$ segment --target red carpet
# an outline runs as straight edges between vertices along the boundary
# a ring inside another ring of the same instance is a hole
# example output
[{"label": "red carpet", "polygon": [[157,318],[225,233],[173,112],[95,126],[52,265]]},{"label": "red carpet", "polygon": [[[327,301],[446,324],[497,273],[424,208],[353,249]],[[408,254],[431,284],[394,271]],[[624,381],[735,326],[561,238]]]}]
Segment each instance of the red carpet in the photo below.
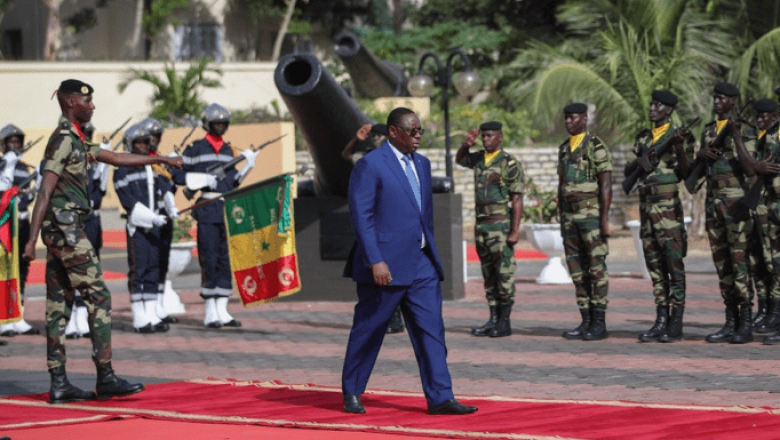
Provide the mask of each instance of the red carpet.
[{"label": "red carpet", "polygon": [[[34,260],[30,266],[27,280],[27,284],[45,284],[45,274],[46,264],[45,260]],[[113,280],[126,279],[127,275],[123,273],[108,271],[103,270],[104,280]]]},{"label": "red carpet", "polygon": [[[367,433],[446,438],[472,438],[641,439],[780,439],[780,410],[765,408],[692,406],[638,403],[524,399],[458,396],[465,403],[479,406],[479,412],[466,416],[428,416],[421,393],[370,391],[362,398],[368,413],[364,415],[347,415],[341,409],[341,394],[339,388],[310,385],[286,385],[269,382],[241,382],[209,380],[150,385],[145,392],[127,398],[53,406],[46,404],[46,394],[8,397],[0,400],[0,432],[15,439],[44,438],[44,430],[55,425],[72,425],[58,432],[83,432],[78,439],[95,438],[85,433],[85,424],[97,425],[95,432],[128,430],[140,438],[141,430],[158,429],[171,434],[155,436],[170,440],[218,437],[198,436],[212,427],[199,424],[223,424],[219,438],[245,438],[229,436],[227,432],[245,433],[251,427],[290,428],[284,439],[301,438],[303,430],[317,430],[315,438],[327,438],[328,432]],[[154,429],[149,421],[164,421],[168,423]],[[116,422],[105,422],[122,418],[122,427]],[[130,438],[104,435],[100,438]],[[236,426],[245,426],[246,430],[235,430]],[[31,437],[33,432],[41,437]]]}]

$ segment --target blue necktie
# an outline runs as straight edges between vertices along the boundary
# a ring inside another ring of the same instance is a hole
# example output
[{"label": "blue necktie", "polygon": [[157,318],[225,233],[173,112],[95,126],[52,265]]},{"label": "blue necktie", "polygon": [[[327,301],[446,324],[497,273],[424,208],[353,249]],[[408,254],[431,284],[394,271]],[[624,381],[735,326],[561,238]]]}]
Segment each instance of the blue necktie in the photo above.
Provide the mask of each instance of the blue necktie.
[{"label": "blue necktie", "polygon": [[421,211],[421,195],[420,186],[415,175],[411,165],[409,156],[404,155],[402,159],[405,164],[405,172],[410,184],[412,189],[419,208]]}]

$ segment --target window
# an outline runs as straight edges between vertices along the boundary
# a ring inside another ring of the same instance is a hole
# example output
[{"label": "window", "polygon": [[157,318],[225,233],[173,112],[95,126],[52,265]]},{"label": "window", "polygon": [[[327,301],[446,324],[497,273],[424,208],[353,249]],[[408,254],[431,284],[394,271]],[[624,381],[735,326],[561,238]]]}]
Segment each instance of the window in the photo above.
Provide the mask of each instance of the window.
[{"label": "window", "polygon": [[174,31],[173,46],[174,59],[180,62],[205,56],[211,57],[215,61],[219,62],[223,61],[223,36],[224,32],[221,26],[217,24],[183,24],[176,26]]}]

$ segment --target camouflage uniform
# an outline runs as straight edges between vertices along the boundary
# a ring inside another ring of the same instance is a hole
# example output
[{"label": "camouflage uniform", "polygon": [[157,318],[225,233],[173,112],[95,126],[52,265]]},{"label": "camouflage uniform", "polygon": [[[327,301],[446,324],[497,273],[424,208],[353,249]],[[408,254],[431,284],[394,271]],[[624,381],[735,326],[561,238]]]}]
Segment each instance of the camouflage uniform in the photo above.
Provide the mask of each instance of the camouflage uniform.
[{"label": "camouflage uniform", "polygon": [[[770,296],[780,299],[780,285],[775,295],[771,295],[773,267],[773,254],[770,234],[769,205],[775,205],[777,200],[767,201],[770,193],[774,196],[773,191],[763,191],[755,209],[752,213],[754,226],[749,247],[749,262],[756,295],[760,302],[766,302]],[[755,129],[749,128],[744,135],[751,141],[746,142],[746,148],[759,161],[771,156],[780,143],[777,138],[777,125],[768,130],[764,137],[760,139]],[[756,180],[751,179],[750,187]]]},{"label": "camouflage uniform", "polygon": [[76,128],[66,118],[61,118],[58,127],[49,139],[41,167],[45,171],[55,172],[59,177],[44,215],[41,234],[43,241],[47,248],[47,265],[46,269],[47,299],[46,309],[47,361],[49,369],[64,366],[66,361],[64,329],[71,315],[75,289],[80,290],[87,303],[92,344],[92,357],[97,366],[111,361],[111,296],[105,284],[100,266],[94,250],[84,231],[83,223],[85,218],[91,211],[87,191],[88,174],[88,156],[97,156],[101,151],[98,144],[85,144]]},{"label": "camouflage uniform", "polygon": [[612,159],[608,149],[598,137],[587,134],[578,148],[572,153],[569,139],[559,147],[559,159],[557,173],[563,180],[563,187],[558,190],[561,195],[561,228],[567,265],[575,286],[576,298],[580,310],[591,310],[605,311],[608,303],[607,297],[609,280],[605,259],[608,254],[608,245],[606,239],[601,236],[600,229],[599,202],[598,196],[599,190],[597,177],[600,173],[612,171]]},{"label": "camouflage uniform", "polygon": [[[769,300],[780,299],[780,176],[775,176],[766,187],[762,201],[767,212],[767,227],[765,237],[770,244],[768,248],[770,251],[768,268],[772,271],[771,282],[768,291]],[[765,133],[765,142],[763,150],[758,158],[763,159],[772,155],[780,155],[780,133],[778,129],[778,125],[775,125]]]},{"label": "camouflage uniform", "polygon": [[522,165],[513,157],[502,149],[489,165],[485,163],[485,152],[481,151],[467,154],[459,164],[475,171],[474,176],[476,211],[475,239],[477,252],[480,259],[485,291],[489,307],[514,301],[516,264],[513,248],[506,243],[511,227],[511,204],[512,194],[522,194],[525,186],[525,177]]},{"label": "camouflage uniform", "polygon": [[[678,191],[678,184],[681,179],[677,169],[678,165],[676,152],[672,146],[661,156],[657,167],[637,184],[640,200],[640,236],[642,240],[645,261],[653,284],[653,293],[656,305],[663,306],[685,306],[686,285],[685,272],[683,260],[687,251],[687,236],[684,224],[683,210]],[[644,155],[655,146],[663,143],[673,136],[677,127],[670,124],[666,132],[654,144],[652,130],[644,130],[637,135],[635,143],[627,158],[629,163]],[[685,146],[686,155],[693,161],[694,142],[688,141]]]},{"label": "camouflage uniform", "polygon": [[[744,196],[744,177],[735,148],[734,142],[731,136],[727,136],[719,149],[720,154],[718,160],[708,165],[707,178],[708,185],[705,206],[706,224],[713,260],[717,270],[722,298],[727,306],[750,305],[752,300],[753,292],[749,282],[747,247],[753,227],[753,221],[748,210],[736,203]],[[702,147],[709,145],[717,136],[716,125],[714,121],[705,126],[700,143]],[[723,130],[729,130],[727,125]]]}]

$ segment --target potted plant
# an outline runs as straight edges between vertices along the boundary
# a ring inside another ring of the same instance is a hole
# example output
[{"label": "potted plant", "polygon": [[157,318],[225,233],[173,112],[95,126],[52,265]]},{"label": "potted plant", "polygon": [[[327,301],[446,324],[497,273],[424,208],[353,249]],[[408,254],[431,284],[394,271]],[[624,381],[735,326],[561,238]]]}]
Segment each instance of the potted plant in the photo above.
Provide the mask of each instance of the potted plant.
[{"label": "potted plant", "polygon": [[542,284],[568,284],[572,281],[561,260],[560,255],[564,248],[558,214],[558,200],[557,193],[553,191],[542,191],[530,178],[526,184],[524,196],[523,220],[526,237],[534,248],[548,255],[548,261],[535,282]]}]

